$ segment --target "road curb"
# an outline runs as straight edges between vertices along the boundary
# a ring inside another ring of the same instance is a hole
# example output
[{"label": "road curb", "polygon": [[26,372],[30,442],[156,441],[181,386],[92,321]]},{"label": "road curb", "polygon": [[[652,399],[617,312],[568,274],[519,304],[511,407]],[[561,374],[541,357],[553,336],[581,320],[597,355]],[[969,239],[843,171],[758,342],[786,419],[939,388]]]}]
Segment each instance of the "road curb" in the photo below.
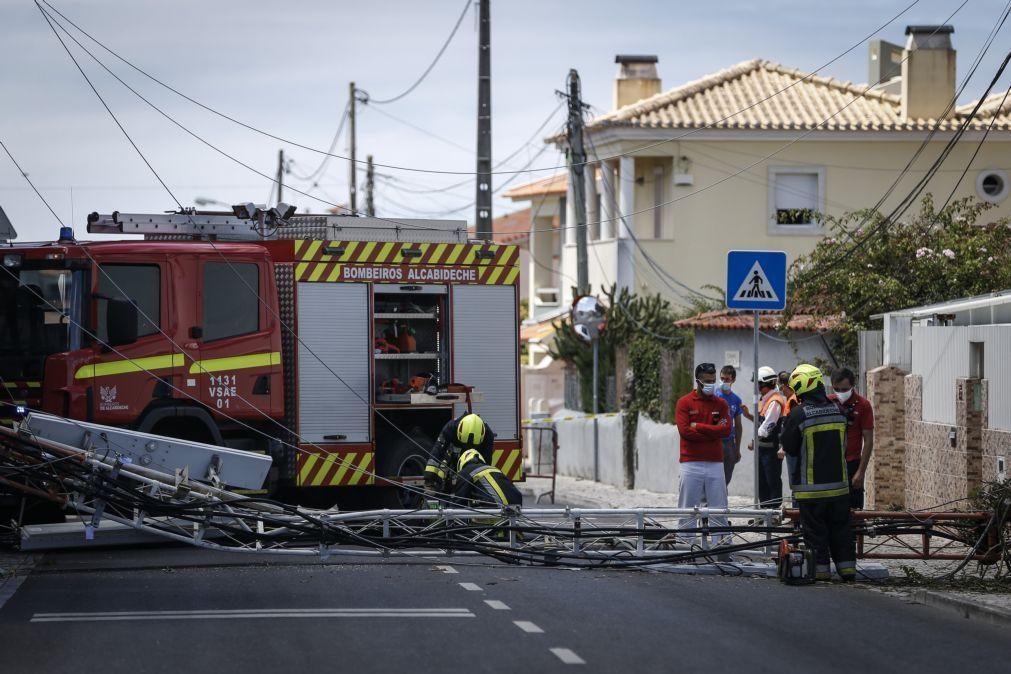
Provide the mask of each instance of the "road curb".
[{"label": "road curb", "polygon": [[956,611],[965,618],[1002,626],[1011,626],[1011,611],[1001,609],[978,603],[968,599],[941,592],[925,590],[919,590],[914,594],[914,598],[917,602],[930,606]]}]

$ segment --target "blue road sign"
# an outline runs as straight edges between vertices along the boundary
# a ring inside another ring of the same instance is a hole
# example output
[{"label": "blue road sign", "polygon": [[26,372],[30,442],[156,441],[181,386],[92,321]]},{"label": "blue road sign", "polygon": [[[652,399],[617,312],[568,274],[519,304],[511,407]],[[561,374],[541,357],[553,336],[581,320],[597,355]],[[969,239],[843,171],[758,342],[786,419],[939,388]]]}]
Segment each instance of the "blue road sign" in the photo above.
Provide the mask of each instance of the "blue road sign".
[{"label": "blue road sign", "polygon": [[779,311],[785,309],[786,297],[786,279],[787,257],[784,251],[759,251],[737,250],[728,252],[727,263],[726,303],[728,308],[750,310],[768,310]]}]

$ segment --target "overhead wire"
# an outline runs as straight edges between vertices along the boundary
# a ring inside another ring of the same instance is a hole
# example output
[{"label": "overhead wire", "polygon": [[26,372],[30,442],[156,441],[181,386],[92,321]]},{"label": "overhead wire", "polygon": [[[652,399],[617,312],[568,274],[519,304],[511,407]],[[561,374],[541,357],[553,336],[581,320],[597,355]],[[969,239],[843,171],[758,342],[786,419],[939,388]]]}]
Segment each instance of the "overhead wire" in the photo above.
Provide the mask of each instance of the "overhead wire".
[{"label": "overhead wire", "polygon": [[[740,114],[756,107],[815,76],[819,72],[848,54],[913,8],[921,0],[914,0],[869,34],[811,72],[780,89],[746,106],[710,123],[690,129],[681,134],[587,163],[598,163],[636,154],[645,150],[679,140],[694,134],[717,126]],[[64,15],[47,0],[37,0],[63,18],[79,32],[116,58],[151,81],[211,113],[259,134],[302,149],[321,154],[328,154],[319,149],[270,133],[217,110],[187,95],[150,74],[114,51]],[[375,162],[378,167],[411,172],[453,175],[476,175],[477,171],[457,171],[415,168]],[[567,164],[550,167],[543,167],[531,170],[540,171],[567,169]],[[969,0],[964,0],[945,21],[949,20],[965,6]],[[335,158],[351,161],[347,156],[328,153]],[[503,171],[493,170],[491,174],[505,174],[518,171]],[[358,163],[365,164],[364,160],[354,159]]]},{"label": "overhead wire", "polygon": [[[296,179],[315,182],[324,172],[329,162],[332,157],[328,153],[311,173],[303,176],[293,171],[292,174]],[[350,101],[345,106],[333,137],[329,147],[329,152],[333,152],[336,147],[344,128],[345,124],[348,119],[350,110]]]},{"label": "overhead wire", "polygon": [[369,102],[379,105],[383,105],[392,103],[402,99],[415,90],[427,77],[432,71],[439,61],[452,41],[468,11],[471,4],[471,0],[465,0],[462,12],[461,13],[448,36],[428,66],[416,80],[406,89],[402,92],[394,96],[384,99],[378,99],[369,97]]},{"label": "overhead wire", "polygon": [[[342,378],[321,358],[303,341],[296,331],[285,323],[269,303],[265,301],[256,289],[251,288],[245,278],[241,276],[228,259],[218,248],[214,242],[209,240],[208,242],[217,253],[226,263],[246,287],[251,292],[257,297],[259,303],[263,304],[273,315],[280,325],[289,331],[299,343],[303,347],[339,381],[344,386],[364,403],[369,404],[367,400],[353,387]],[[415,439],[396,424],[391,421],[385,414],[376,409],[376,414],[387,422],[406,439],[412,443],[431,458],[432,454],[431,451],[424,447]],[[68,54],[78,68],[82,75],[87,79],[90,85],[90,80],[79,65],[67,46],[63,41],[50,17],[40,5],[39,10],[43,13],[47,21]],[[158,178],[159,182],[164,184],[157,172],[143,154],[124,127],[116,121],[121,131],[130,141],[131,145],[135,150],[139,154],[144,158],[145,163],[148,167]],[[92,90],[95,94],[102,102],[104,107],[111,113],[111,109],[106,105],[104,100],[96,88],[92,85]],[[166,186],[166,190],[170,196],[176,203],[178,207],[182,210],[182,205],[172,192]],[[159,328],[159,331],[178,348],[178,346],[170,336]],[[449,472],[460,477],[462,475],[456,469],[450,466]],[[263,415],[274,423],[279,425],[287,429],[276,420],[263,413]],[[244,401],[253,408],[261,411],[248,401]],[[90,259],[90,253],[84,248],[82,248]],[[399,488],[406,488],[406,485],[399,484]],[[151,324],[158,325],[153,320]],[[129,295],[124,292],[124,297]],[[24,175],[27,180],[27,174],[22,174]],[[180,347],[179,351],[184,351]],[[119,292],[123,292],[121,288]]]},{"label": "overhead wire", "polygon": [[[68,321],[73,324],[87,336],[149,375],[154,378],[160,378],[136,360],[104,341],[94,332],[90,330],[82,323],[67,316]],[[429,495],[408,485],[393,483],[373,472],[348,464],[344,458],[333,460],[340,465],[346,465],[351,469],[405,490],[455,506],[456,502],[439,495]],[[246,399],[240,393],[237,398],[285,433],[289,433],[311,447],[324,452],[317,444],[307,441],[297,433],[269,415],[254,403]],[[218,409],[219,414],[231,422],[268,439],[275,440],[299,453],[312,454],[306,450],[252,426]],[[176,341],[161,328],[159,321],[150,316],[134,303],[140,315],[155,327],[168,342],[194,364],[201,367],[198,361],[189,356]],[[94,258],[86,247],[82,245],[81,250],[104,277],[108,279],[124,297],[131,297],[102,267]],[[197,397],[167,381],[168,388],[199,404],[204,404]],[[43,295],[31,287],[25,286],[34,296],[54,310],[62,313],[62,309],[54,305]],[[31,179],[4,144],[5,150],[11,160],[27,181],[32,184]],[[309,352],[323,364],[343,384],[358,395],[344,380],[331,369],[306,345]],[[21,285],[17,276],[4,265],[1,269]],[[410,437],[377,410],[378,414],[410,440]],[[234,273],[238,273],[223,254],[210,242],[219,255],[227,262]],[[414,440],[419,449],[431,457],[432,453]],[[58,223],[64,226],[58,215],[50,208]],[[258,301],[270,307],[257,292]],[[49,207],[48,203],[42,195],[36,191],[40,199]],[[450,472],[460,475],[455,468],[449,467]],[[281,321],[282,325],[291,329]],[[203,374],[209,374],[204,369]],[[296,334],[296,339],[301,340]]]},{"label": "overhead wire", "polygon": [[[977,101],[969,115],[965,118],[917,183],[889,214],[882,217],[881,221],[860,239],[856,240],[863,227],[876,213],[898,185],[905,172],[901,173],[856,227],[848,228],[848,240],[855,243],[834,259],[819,267],[819,274],[827,273],[849,258],[858,250],[889,228],[891,224],[903,215],[923,191],[957,144],[1007,66],[1011,53],[1008,54],[983,95]],[[907,170],[925,149],[939,129],[942,122],[968,84],[1011,13],[1011,2],[1008,2],[981,48],[963,82],[906,166]],[[992,129],[993,119],[988,127]]]},{"label": "overhead wire", "polygon": [[[630,217],[662,208],[690,198],[708,191],[749,171],[756,166],[772,158],[818,130],[830,121],[866,95],[876,83],[865,86],[862,92],[808,129],[771,153],[763,156],[756,161],[731,174],[693,191],[658,204],[609,218],[603,218],[594,222],[589,222],[582,226],[590,226],[619,221],[623,217]],[[587,134],[585,138],[592,140],[592,134]],[[607,161],[611,158],[600,159],[601,163]],[[950,16],[945,20],[950,20]],[[581,225],[572,225],[576,227]]]}]

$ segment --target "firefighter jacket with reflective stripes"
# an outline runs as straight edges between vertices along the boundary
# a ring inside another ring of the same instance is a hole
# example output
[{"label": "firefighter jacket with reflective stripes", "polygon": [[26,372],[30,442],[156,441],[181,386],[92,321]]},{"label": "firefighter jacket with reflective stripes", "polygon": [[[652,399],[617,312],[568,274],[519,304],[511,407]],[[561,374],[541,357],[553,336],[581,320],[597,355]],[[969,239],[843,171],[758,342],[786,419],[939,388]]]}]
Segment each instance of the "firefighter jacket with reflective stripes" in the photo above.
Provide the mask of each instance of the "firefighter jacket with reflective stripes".
[{"label": "firefighter jacket with reflective stripes", "polygon": [[510,480],[499,469],[492,467],[480,460],[475,459],[468,462],[461,468],[453,494],[456,499],[473,501],[476,507],[489,507],[513,505],[522,505],[522,495]]},{"label": "firefighter jacket with reflective stripes", "polygon": [[[457,440],[457,427],[465,414],[451,420],[445,424],[430,452],[425,471],[426,483],[441,485],[448,488],[453,482],[454,470],[458,463],[460,455],[467,448]],[[487,464],[492,462],[494,434],[486,422],[484,439],[478,449]]]},{"label": "firefighter jacket with reflective stripes", "polygon": [[837,406],[825,396],[823,388],[805,397],[801,404],[792,411],[785,421],[781,435],[782,448],[789,455],[799,458],[795,484],[792,488],[794,499],[800,501],[832,498],[846,495],[849,491],[845,454],[846,446],[846,419]]}]

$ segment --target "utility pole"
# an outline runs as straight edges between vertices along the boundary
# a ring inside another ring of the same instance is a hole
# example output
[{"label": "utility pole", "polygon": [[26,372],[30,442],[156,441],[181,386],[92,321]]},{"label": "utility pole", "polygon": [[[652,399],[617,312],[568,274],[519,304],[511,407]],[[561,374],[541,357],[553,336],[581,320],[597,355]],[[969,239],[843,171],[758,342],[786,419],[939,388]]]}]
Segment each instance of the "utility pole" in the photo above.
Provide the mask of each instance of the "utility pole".
[{"label": "utility pole", "polygon": [[579,74],[575,69],[571,69],[569,75],[567,140],[569,147],[569,175],[575,218],[575,222],[569,225],[575,228],[577,272],[577,291],[579,295],[587,294],[589,290],[588,273],[588,256],[587,241],[585,184],[584,173],[586,166],[586,158],[583,141],[583,105],[581,99]]},{"label": "utility pole", "polygon": [[374,174],[373,157],[370,153],[367,157],[366,184],[365,182],[366,196],[366,215],[370,217],[375,217],[374,196]]},{"label": "utility pole", "polygon": [[280,148],[278,156],[277,183],[277,203],[283,202],[283,187],[285,168],[284,151]]},{"label": "utility pole", "polygon": [[491,240],[493,235],[492,226],[492,188],[491,184],[492,158],[491,115],[491,61],[490,30],[490,0],[479,0],[479,29],[477,149],[476,214],[475,226],[477,239]]},{"label": "utility pole", "polygon": [[357,214],[356,173],[356,88],[354,82],[349,82],[349,154],[350,158],[349,167],[349,207],[352,215]]}]

